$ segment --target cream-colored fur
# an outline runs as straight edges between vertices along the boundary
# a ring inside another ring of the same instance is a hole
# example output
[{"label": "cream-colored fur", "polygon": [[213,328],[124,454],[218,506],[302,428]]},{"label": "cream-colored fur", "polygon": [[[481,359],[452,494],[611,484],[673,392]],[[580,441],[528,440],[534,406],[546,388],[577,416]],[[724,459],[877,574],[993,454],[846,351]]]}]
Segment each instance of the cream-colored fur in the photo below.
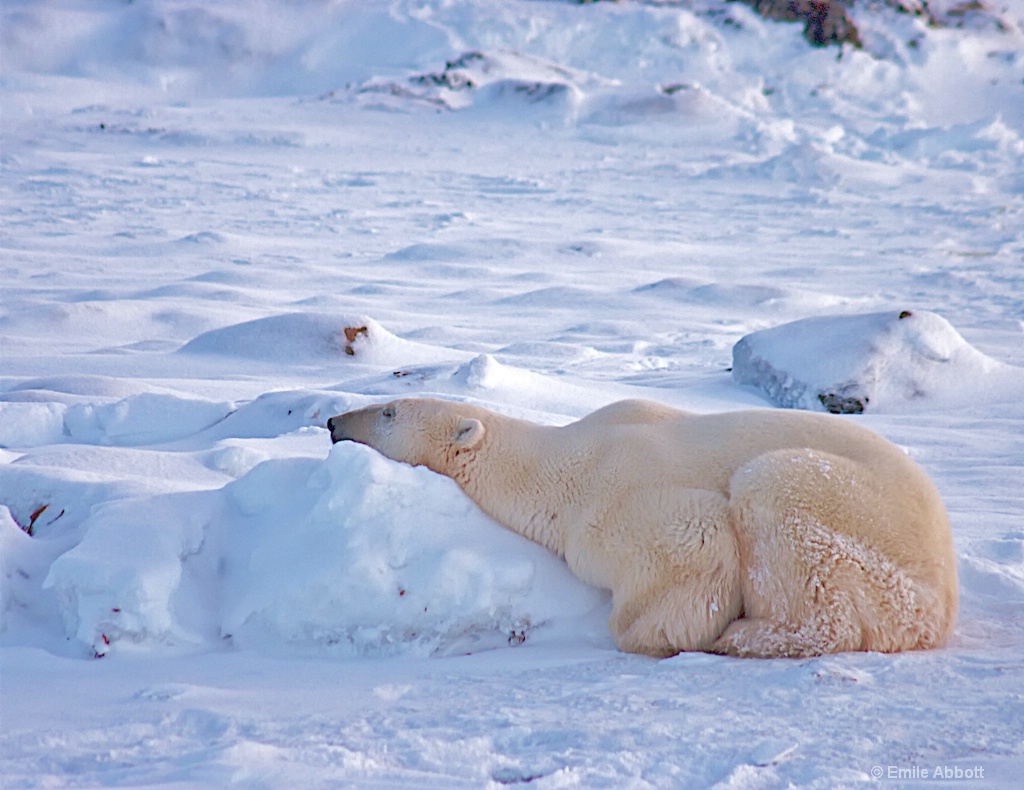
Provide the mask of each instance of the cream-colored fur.
[{"label": "cream-colored fur", "polygon": [[360,441],[392,459],[426,467],[452,478],[495,521],[559,554],[582,580],[613,591],[610,630],[622,650],[658,656],[700,650],[744,656],[805,656],[852,650],[898,651],[939,646],[950,636],[957,612],[958,588],[950,525],[938,492],[922,470],[894,445],[843,417],[794,411],[758,410],[699,416],[638,399],[615,403],[563,428],[541,426],[465,404],[429,399],[404,399],[339,415],[328,422],[333,441]]}]

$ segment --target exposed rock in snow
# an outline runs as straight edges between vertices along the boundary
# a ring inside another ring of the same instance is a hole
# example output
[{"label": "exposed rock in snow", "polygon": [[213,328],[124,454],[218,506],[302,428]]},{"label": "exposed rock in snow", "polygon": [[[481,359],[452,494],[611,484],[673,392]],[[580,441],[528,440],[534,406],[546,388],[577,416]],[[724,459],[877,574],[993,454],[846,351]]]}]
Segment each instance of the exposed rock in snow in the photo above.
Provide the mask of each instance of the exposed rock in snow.
[{"label": "exposed rock in snow", "polygon": [[812,44],[823,46],[835,43],[850,43],[857,47],[861,46],[860,37],[856,26],[848,13],[846,4],[841,0],[744,0],[765,17],[782,21],[805,21],[804,35]]}]

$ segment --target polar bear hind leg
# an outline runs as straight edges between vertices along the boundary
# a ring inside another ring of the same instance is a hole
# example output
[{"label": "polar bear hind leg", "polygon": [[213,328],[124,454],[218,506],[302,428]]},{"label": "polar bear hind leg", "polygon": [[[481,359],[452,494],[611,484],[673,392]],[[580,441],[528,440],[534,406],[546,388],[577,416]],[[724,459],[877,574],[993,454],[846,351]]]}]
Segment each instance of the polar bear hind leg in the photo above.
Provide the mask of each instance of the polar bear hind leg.
[{"label": "polar bear hind leg", "polygon": [[744,616],[732,623],[710,649],[714,652],[747,657],[801,657],[856,650],[894,651],[931,646],[927,611],[934,610],[930,595],[878,548],[883,532],[898,528],[893,508],[885,504],[879,481],[870,477],[860,464],[844,458],[810,450],[785,450],[767,453],[738,471],[732,479],[730,499],[740,556]]},{"label": "polar bear hind leg", "polygon": [[719,493],[701,490],[682,490],[674,493],[673,517],[664,523],[636,526],[645,539],[634,544],[654,548],[641,557],[623,557],[622,568],[630,570],[618,578],[613,586],[613,609],[609,625],[618,646],[624,651],[662,657],[675,655],[683,651],[708,650],[726,626],[740,615],[742,601],[740,591],[738,553],[727,500]]}]

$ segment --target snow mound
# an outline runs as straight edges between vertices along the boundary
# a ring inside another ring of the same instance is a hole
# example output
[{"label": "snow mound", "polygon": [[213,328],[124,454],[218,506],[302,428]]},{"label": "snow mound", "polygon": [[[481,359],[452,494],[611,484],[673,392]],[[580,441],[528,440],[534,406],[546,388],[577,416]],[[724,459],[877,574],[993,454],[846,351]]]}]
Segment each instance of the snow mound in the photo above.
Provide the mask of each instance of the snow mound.
[{"label": "snow mound", "polygon": [[224,419],[235,408],[232,402],[207,400],[154,392],[135,395],[112,402],[81,402],[68,405],[59,402],[25,401],[0,402],[0,448],[31,448],[68,441],[87,444],[124,445],[140,445],[167,442],[190,436]]},{"label": "snow mound", "polygon": [[132,445],[153,444],[172,441],[192,435],[223,420],[234,408],[234,403],[182,397],[158,393],[142,393],[113,403],[101,404],[74,404],[68,407],[64,416],[65,432],[75,441],[94,444]]},{"label": "snow mound", "polygon": [[59,402],[69,403],[89,398],[122,398],[155,390],[153,386],[126,379],[95,375],[72,374],[31,379],[14,386],[2,394],[3,400],[13,400]]},{"label": "snow mound", "polygon": [[560,423],[585,414],[607,404],[611,398],[608,394],[569,380],[564,380],[537,372],[533,369],[502,363],[491,354],[468,355],[465,362],[404,366],[383,375],[370,376],[358,382],[359,392],[373,399],[358,398],[336,399],[337,403],[345,403],[345,409],[338,409],[333,413],[395,397],[438,397],[458,401],[470,401],[520,418],[547,423]]},{"label": "snow mound", "polygon": [[808,318],[746,335],[733,348],[733,378],[736,383],[758,388],[774,403],[782,407],[845,413],[910,411],[924,403],[945,406],[1018,397],[1024,382],[1024,370],[1001,363],[973,348],[943,317],[928,311],[906,311]]},{"label": "snow mound", "polygon": [[252,401],[242,405],[222,422],[210,429],[205,435],[206,440],[221,439],[274,438],[316,427],[323,428],[327,419],[335,414],[354,408],[361,400],[357,397],[301,390],[282,390],[263,394]]},{"label": "snow mound", "polygon": [[[456,380],[463,383],[470,389],[490,390],[503,384],[515,383],[516,375],[514,370],[501,365],[491,355],[482,354],[460,368],[455,375]],[[524,378],[529,376],[528,371],[518,371]]]},{"label": "snow mound", "polygon": [[202,333],[180,348],[181,353],[218,355],[265,361],[318,361],[326,357],[338,358],[351,346],[345,334],[346,327],[362,327],[370,325],[368,319],[355,318],[351,321],[331,316],[304,313],[277,315],[236,324]]},{"label": "snow mound", "polygon": [[325,462],[282,468],[281,464],[265,464],[228,488],[234,511],[245,515],[244,535],[230,519],[224,525],[229,543],[223,627],[237,643],[260,645],[288,644],[313,648],[336,646],[359,653],[408,651],[431,653],[490,638],[500,644],[525,638],[530,630],[554,617],[583,614],[599,604],[603,596],[576,580],[556,557],[495,525],[470,502],[452,481],[426,470],[395,463],[360,445],[339,444]]},{"label": "snow mound", "polygon": [[687,278],[669,277],[635,288],[634,293],[680,302],[691,308],[709,307],[723,309],[741,308],[746,315],[753,313],[777,313],[789,310],[809,310],[833,307],[842,301],[839,297],[791,288],[785,288],[763,284],[731,283],[705,283]]},{"label": "snow mound", "polygon": [[382,108],[401,108],[410,104],[421,104],[451,110],[461,110],[470,108],[520,110],[530,107],[547,108],[570,118],[574,116],[583,98],[585,88],[609,82],[586,72],[562,66],[538,57],[512,50],[499,50],[492,52],[471,51],[447,61],[443,70],[412,75],[402,82],[381,78],[370,79],[354,88],[356,97],[363,103],[370,103]]},{"label": "snow mound", "polygon": [[[290,647],[301,651],[335,649],[347,654],[432,653],[521,643],[537,627],[555,618],[578,618],[604,605],[605,596],[575,579],[562,562],[538,546],[502,529],[477,509],[450,480],[429,471],[392,462],[361,445],[335,445],[326,460],[299,458],[268,460],[220,490],[121,500],[97,507],[84,523],[82,541],[54,561],[43,586],[55,594],[67,634],[98,656],[118,646],[140,649],[170,649],[223,642],[272,651]],[[1,524],[14,551],[4,562],[13,565],[33,543],[14,533],[16,526]]]},{"label": "snow mound", "polygon": [[411,359],[419,361],[453,358],[450,351],[402,339],[388,331],[374,320],[365,316],[339,316],[311,313],[297,313],[266,317],[205,332],[194,338],[180,349],[180,353],[227,356],[264,362],[299,363],[319,363],[351,357],[368,365],[395,365]]}]

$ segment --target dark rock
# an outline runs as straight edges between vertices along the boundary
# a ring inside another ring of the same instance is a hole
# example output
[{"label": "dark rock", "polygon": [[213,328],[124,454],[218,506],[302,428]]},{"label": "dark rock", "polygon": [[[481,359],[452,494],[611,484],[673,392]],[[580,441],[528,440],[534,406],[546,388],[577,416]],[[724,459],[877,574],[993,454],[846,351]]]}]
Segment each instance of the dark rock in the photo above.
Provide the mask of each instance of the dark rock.
[{"label": "dark rock", "polygon": [[820,46],[835,44],[849,43],[858,48],[862,46],[859,34],[855,25],[848,13],[846,4],[841,0],[743,0],[766,18],[783,21],[801,21],[805,23],[804,36],[813,44]]},{"label": "dark rock", "polygon": [[818,399],[828,412],[834,414],[860,414],[864,412],[866,405],[869,401],[869,397],[834,392],[818,393]]}]

